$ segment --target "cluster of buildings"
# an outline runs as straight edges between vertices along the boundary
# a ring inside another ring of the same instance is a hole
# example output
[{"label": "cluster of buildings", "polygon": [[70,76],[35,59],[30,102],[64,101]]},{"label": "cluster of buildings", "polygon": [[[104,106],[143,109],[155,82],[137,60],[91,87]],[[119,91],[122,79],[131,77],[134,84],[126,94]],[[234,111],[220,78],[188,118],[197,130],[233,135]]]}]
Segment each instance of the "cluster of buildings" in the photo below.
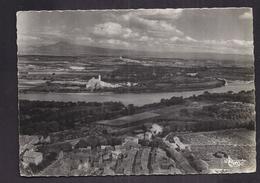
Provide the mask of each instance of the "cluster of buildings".
[{"label": "cluster of buildings", "polygon": [[[107,145],[101,145],[96,151],[99,153],[95,153],[94,157],[89,156],[89,161],[95,162],[95,167],[99,167],[103,169],[102,175],[109,175],[120,174],[124,175],[143,174],[149,174],[151,171],[148,165],[151,160],[152,167],[152,171],[157,174],[177,174],[181,173],[174,162],[174,161],[168,158],[165,151],[159,148],[152,150],[152,148],[148,146],[143,146],[139,144],[139,141],[142,140],[152,141],[154,136],[161,134],[163,129],[160,125],[153,123],[149,131],[139,133],[134,136],[126,136],[122,144],[113,146]],[[179,148],[182,149],[186,149],[186,147],[177,137],[175,142],[169,142],[167,137],[163,140],[168,143],[169,147],[175,149]],[[92,150],[90,146],[79,149],[82,150],[80,151],[90,154]],[[137,172],[133,172],[135,168],[139,170]],[[150,155],[153,158],[150,160]],[[171,144],[175,144],[174,146]]]},{"label": "cluster of buildings", "polygon": [[[83,143],[82,138],[67,140],[63,142],[53,143],[48,145],[49,148],[59,153],[59,157],[49,165],[43,169],[43,175],[58,175],[62,176],[75,175],[122,175],[159,174],[181,174],[183,170],[176,166],[185,158],[179,153],[183,150],[191,152],[190,146],[181,142],[179,138],[171,134],[161,139],[160,143],[167,146],[171,151],[174,158],[169,158],[167,150],[160,146],[155,146],[151,145],[156,138],[163,132],[163,127],[157,124],[151,124],[148,130],[136,130],[135,136],[124,136],[124,139],[122,143],[118,145],[103,145],[93,146],[88,142]],[[40,143],[50,143],[50,137],[43,138],[45,137],[30,136],[29,139],[24,138],[24,142],[26,141],[27,147],[20,146],[23,148],[23,154],[20,155],[24,167],[28,167],[29,164],[33,164],[36,166],[40,165],[44,160],[44,155],[40,152],[38,152],[36,146]],[[142,144],[143,140],[149,142],[148,145]],[[175,161],[174,157],[180,160]]]},{"label": "cluster of buildings", "polygon": [[21,161],[22,164],[25,168],[29,166],[29,164],[39,165],[43,160],[43,153],[37,151],[37,145],[45,143],[50,143],[51,141],[50,136],[45,137],[41,136],[37,136],[35,135],[31,136],[27,135],[20,135],[19,138],[19,153]]}]

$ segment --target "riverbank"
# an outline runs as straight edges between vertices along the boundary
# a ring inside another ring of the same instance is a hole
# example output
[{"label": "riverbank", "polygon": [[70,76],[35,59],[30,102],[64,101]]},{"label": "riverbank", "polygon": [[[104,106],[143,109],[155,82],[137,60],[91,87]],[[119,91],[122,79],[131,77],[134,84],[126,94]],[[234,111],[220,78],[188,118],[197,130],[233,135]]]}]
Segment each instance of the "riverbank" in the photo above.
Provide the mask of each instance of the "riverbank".
[{"label": "riverbank", "polygon": [[[50,93],[48,92],[57,93],[99,93],[110,92],[122,94],[125,93],[138,93],[136,94],[145,93],[173,92],[196,91],[200,90],[209,89],[220,87],[226,85],[226,80],[219,78],[206,78],[202,79],[191,79],[188,83],[187,81],[178,83],[171,81],[151,81],[143,83],[141,82],[133,86],[128,86],[117,84],[119,86],[115,88],[113,87],[103,87],[96,89],[89,89],[81,82],[80,84],[73,82],[66,82],[60,83],[53,81],[52,82],[48,81],[41,81],[41,83],[38,83],[31,81],[24,82],[20,82],[19,89],[19,93]],[[31,84],[35,83],[35,87]]]},{"label": "riverbank", "polygon": [[166,92],[148,93],[114,93],[110,92],[90,93],[91,92],[83,93],[52,93],[50,92],[46,93],[42,92],[32,93],[21,93],[17,96],[19,100],[42,101],[50,101],[73,102],[77,102],[81,101],[88,102],[109,102],[107,101],[121,102],[125,105],[132,104],[137,106],[141,106],[147,104],[155,103],[160,102],[161,98],[168,99],[174,96],[177,97],[181,97],[185,98],[190,96],[203,94],[206,91],[213,93],[222,93],[230,91],[233,91],[234,93],[242,91],[248,91],[256,88],[255,87],[254,82],[242,81],[227,81],[227,85],[221,86],[222,87],[201,90],[193,91]]}]

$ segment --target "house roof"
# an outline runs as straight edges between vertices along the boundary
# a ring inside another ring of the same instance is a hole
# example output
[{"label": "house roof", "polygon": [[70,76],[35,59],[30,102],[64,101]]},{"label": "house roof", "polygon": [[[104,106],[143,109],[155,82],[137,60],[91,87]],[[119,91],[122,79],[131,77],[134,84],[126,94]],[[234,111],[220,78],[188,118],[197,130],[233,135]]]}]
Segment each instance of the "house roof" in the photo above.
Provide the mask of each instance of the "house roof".
[{"label": "house roof", "polygon": [[40,152],[30,151],[26,151],[24,155],[24,157],[36,158],[37,157],[42,156],[42,153]]}]

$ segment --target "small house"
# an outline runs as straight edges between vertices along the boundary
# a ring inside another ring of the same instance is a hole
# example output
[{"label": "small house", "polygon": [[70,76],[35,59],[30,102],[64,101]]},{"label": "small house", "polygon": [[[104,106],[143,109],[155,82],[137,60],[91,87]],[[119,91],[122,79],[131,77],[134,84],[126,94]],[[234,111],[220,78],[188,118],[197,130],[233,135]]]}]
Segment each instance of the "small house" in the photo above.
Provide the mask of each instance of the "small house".
[{"label": "small house", "polygon": [[144,136],[144,139],[147,140],[151,140],[152,136],[152,133],[150,132],[146,132]]},{"label": "small house", "polygon": [[129,142],[138,143],[138,139],[139,140],[137,137],[133,137],[129,136],[125,138],[124,143]]},{"label": "small house", "polygon": [[122,154],[122,151],[120,150],[115,150],[110,152],[112,153],[112,158],[115,159],[119,159],[117,158],[121,155],[119,154]]}]

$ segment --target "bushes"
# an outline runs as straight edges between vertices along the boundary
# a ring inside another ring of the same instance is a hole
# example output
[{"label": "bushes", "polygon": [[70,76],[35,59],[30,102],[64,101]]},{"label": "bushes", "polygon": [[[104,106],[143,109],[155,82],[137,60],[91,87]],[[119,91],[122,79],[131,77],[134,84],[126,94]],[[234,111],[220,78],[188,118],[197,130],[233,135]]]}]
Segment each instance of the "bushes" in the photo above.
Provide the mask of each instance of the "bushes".
[{"label": "bushes", "polygon": [[255,102],[255,91],[253,90],[249,91],[241,91],[238,93],[227,92],[225,93],[210,93],[206,91],[201,95],[195,96],[190,97],[190,98],[201,101],[206,100],[210,100],[219,102],[228,101],[239,102],[246,103],[250,103],[254,104]]},{"label": "bushes", "polygon": [[87,148],[89,145],[86,140],[81,139],[75,146],[76,149],[83,148]]},{"label": "bushes", "polygon": [[190,115],[190,111],[189,113],[188,109],[184,108],[180,110],[181,117],[182,116],[184,116],[189,117]]},{"label": "bushes", "polygon": [[153,148],[158,148],[159,147],[163,149],[166,149],[168,146],[163,142],[162,138],[156,137],[151,141],[153,142],[150,142],[150,146]]},{"label": "bushes", "polygon": [[113,138],[108,139],[108,145],[112,145],[113,146],[122,144],[122,139],[115,137],[111,137]]},{"label": "bushes", "polygon": [[31,135],[38,134],[42,135],[47,134],[53,132],[61,131],[74,128],[76,122],[85,123],[85,122],[89,123],[94,121],[106,119],[110,119],[115,117],[120,116],[125,107],[121,102],[107,102],[103,103],[93,102],[85,103],[87,102],[79,102],[75,103],[71,102],[37,101],[29,101],[21,100],[19,102],[20,114],[20,130],[21,134],[26,134]]},{"label": "bushes", "polygon": [[184,101],[183,97],[173,97],[169,99],[161,99],[160,104],[168,106],[180,104],[182,104]]}]

